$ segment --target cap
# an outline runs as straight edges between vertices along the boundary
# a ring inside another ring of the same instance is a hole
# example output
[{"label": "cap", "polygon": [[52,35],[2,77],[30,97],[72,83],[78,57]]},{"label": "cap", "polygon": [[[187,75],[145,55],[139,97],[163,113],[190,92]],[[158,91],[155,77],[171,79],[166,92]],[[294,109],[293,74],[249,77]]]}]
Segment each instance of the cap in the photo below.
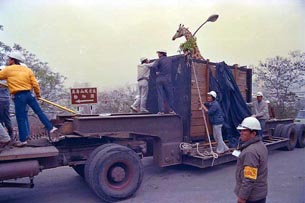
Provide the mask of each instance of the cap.
[{"label": "cap", "polygon": [[263,93],[261,92],[257,92],[256,96],[262,96],[263,98]]},{"label": "cap", "polygon": [[158,51],[157,49],[157,53],[165,53],[166,55],[167,51],[163,49],[159,49]]},{"label": "cap", "polygon": [[141,59],[140,57],[140,62],[142,63],[149,58],[145,57],[142,57]]}]

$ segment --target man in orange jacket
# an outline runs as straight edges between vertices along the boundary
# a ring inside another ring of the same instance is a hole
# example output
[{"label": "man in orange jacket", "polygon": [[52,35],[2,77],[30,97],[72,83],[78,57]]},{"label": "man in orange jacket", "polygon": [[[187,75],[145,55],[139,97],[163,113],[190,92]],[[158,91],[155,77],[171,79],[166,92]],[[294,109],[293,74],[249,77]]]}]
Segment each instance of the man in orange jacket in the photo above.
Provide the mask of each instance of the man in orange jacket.
[{"label": "man in orange jacket", "polygon": [[[27,144],[27,140],[30,134],[30,129],[28,123],[28,119],[26,107],[28,104],[38,116],[40,120],[44,125],[47,130],[51,133],[57,130],[51,123],[47,117],[43,112],[40,107],[36,99],[40,98],[40,88],[34,74],[32,70],[27,67],[19,64],[25,60],[24,56],[18,51],[12,51],[8,56],[7,67],[0,71],[0,79],[7,80],[8,88],[10,92],[13,96],[13,100],[15,105],[15,111],[18,127],[19,132],[19,136],[21,143],[17,146],[23,146]],[[32,89],[35,92],[36,98],[32,95]]]}]

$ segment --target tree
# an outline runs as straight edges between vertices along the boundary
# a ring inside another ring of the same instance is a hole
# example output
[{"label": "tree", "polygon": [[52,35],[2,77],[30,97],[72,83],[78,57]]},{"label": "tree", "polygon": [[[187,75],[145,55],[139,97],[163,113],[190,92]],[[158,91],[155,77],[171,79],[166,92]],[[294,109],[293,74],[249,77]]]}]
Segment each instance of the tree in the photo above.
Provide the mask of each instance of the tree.
[{"label": "tree", "polygon": [[131,85],[126,85],[125,87],[121,87],[114,90],[106,90],[99,92],[98,99],[99,102],[96,107],[96,112],[103,113],[116,113],[129,112],[130,110],[130,106],[133,102],[137,92],[135,86]]},{"label": "tree", "polygon": [[[5,65],[7,56],[9,52],[13,50],[17,50],[23,53],[26,59],[25,64],[32,69],[39,83],[41,90],[41,96],[46,99],[49,99],[63,105],[67,104],[68,100],[63,98],[67,98],[68,92],[64,87],[64,82],[66,78],[60,74],[52,71],[47,62],[43,62],[37,58],[35,54],[31,53],[21,46],[22,45],[14,44],[12,48],[4,43],[5,42],[0,41],[0,65]],[[48,111],[52,111],[53,112],[59,110],[47,105],[43,105],[43,108]],[[3,30],[3,26],[0,24],[0,30],[4,31]]]},{"label": "tree", "polygon": [[282,118],[286,117],[290,117],[294,114],[296,109],[294,108],[297,101],[296,93],[294,92],[305,84],[304,76],[305,68],[305,52],[295,51],[290,52],[288,57],[277,56],[273,58],[267,58],[264,62],[260,61],[259,65],[260,66],[254,69],[254,74],[256,78],[256,82],[262,84],[262,88],[267,98],[275,105],[275,109],[277,117]]}]

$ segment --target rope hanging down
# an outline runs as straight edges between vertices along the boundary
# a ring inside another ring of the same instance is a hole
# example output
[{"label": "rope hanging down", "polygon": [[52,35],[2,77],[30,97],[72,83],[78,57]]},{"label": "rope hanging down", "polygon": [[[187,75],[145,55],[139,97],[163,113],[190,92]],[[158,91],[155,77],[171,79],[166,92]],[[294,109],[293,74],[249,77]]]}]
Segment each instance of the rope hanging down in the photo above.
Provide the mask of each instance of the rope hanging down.
[{"label": "rope hanging down", "polygon": [[[209,131],[207,123],[207,121],[204,110],[203,109],[202,107],[201,109],[202,115],[204,120],[205,128],[207,133],[208,141],[209,141],[210,153],[213,157],[214,158],[218,158],[218,154],[214,152],[212,147]],[[203,105],[202,96],[201,98],[200,90],[197,77],[195,66],[191,62],[191,66],[193,70],[195,80],[198,94],[199,98],[200,104]]]}]

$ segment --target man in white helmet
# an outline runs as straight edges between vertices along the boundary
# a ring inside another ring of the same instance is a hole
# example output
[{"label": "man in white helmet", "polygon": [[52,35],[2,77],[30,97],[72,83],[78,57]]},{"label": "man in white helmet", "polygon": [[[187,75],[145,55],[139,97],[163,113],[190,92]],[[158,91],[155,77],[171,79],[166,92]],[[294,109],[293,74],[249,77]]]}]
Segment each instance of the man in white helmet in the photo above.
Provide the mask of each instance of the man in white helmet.
[{"label": "man in white helmet", "polygon": [[58,129],[53,126],[47,117],[43,112],[34,96],[33,96],[31,91],[34,90],[37,99],[40,98],[40,88],[36,78],[32,70],[25,66],[21,65],[21,62],[24,62],[25,60],[24,56],[18,51],[12,51],[8,56],[7,67],[0,71],[0,80],[7,80],[8,88],[10,92],[13,96],[13,100],[15,105],[15,111],[19,134],[20,143],[16,146],[23,146],[27,144],[27,140],[30,134],[30,129],[29,127],[26,106],[29,105],[38,116],[40,120],[44,125],[47,130],[51,133]]},{"label": "man in white helmet", "polygon": [[216,100],[217,94],[215,91],[210,91],[209,93],[208,91],[207,101],[202,107],[208,114],[210,123],[212,124],[213,128],[213,136],[215,140],[217,143],[216,152],[220,154],[224,153],[229,150],[228,146],[224,143],[222,135],[222,127],[224,123],[224,119],[223,112],[219,104]]},{"label": "man in white helmet", "polygon": [[133,111],[137,112],[139,111],[143,113],[147,113],[149,112],[146,108],[146,104],[148,93],[148,85],[150,74],[150,70],[153,66],[154,62],[149,63],[151,62],[149,60],[147,57],[142,57],[140,60],[141,64],[137,67],[138,74],[137,78],[138,84],[139,94],[138,98],[135,101],[130,107]]},{"label": "man in white helmet", "polygon": [[258,131],[261,130],[261,126],[259,122],[256,118],[252,117],[246,117],[243,121],[237,128],[240,132],[240,139],[242,143],[238,151],[233,152],[233,155],[235,155],[239,158],[237,159],[236,176],[236,185],[234,191],[238,198],[236,203],[265,203],[266,201],[268,185],[267,182],[268,169],[267,165],[268,155],[268,151],[266,147],[263,143],[258,135]]},{"label": "man in white helmet", "polygon": [[261,125],[262,130],[259,131],[259,136],[263,137],[263,132],[265,125],[266,121],[269,120],[269,112],[268,105],[263,99],[263,93],[261,92],[257,92],[256,96],[257,98],[257,100],[246,104],[250,107],[252,107],[252,117],[254,117],[258,119]]}]

